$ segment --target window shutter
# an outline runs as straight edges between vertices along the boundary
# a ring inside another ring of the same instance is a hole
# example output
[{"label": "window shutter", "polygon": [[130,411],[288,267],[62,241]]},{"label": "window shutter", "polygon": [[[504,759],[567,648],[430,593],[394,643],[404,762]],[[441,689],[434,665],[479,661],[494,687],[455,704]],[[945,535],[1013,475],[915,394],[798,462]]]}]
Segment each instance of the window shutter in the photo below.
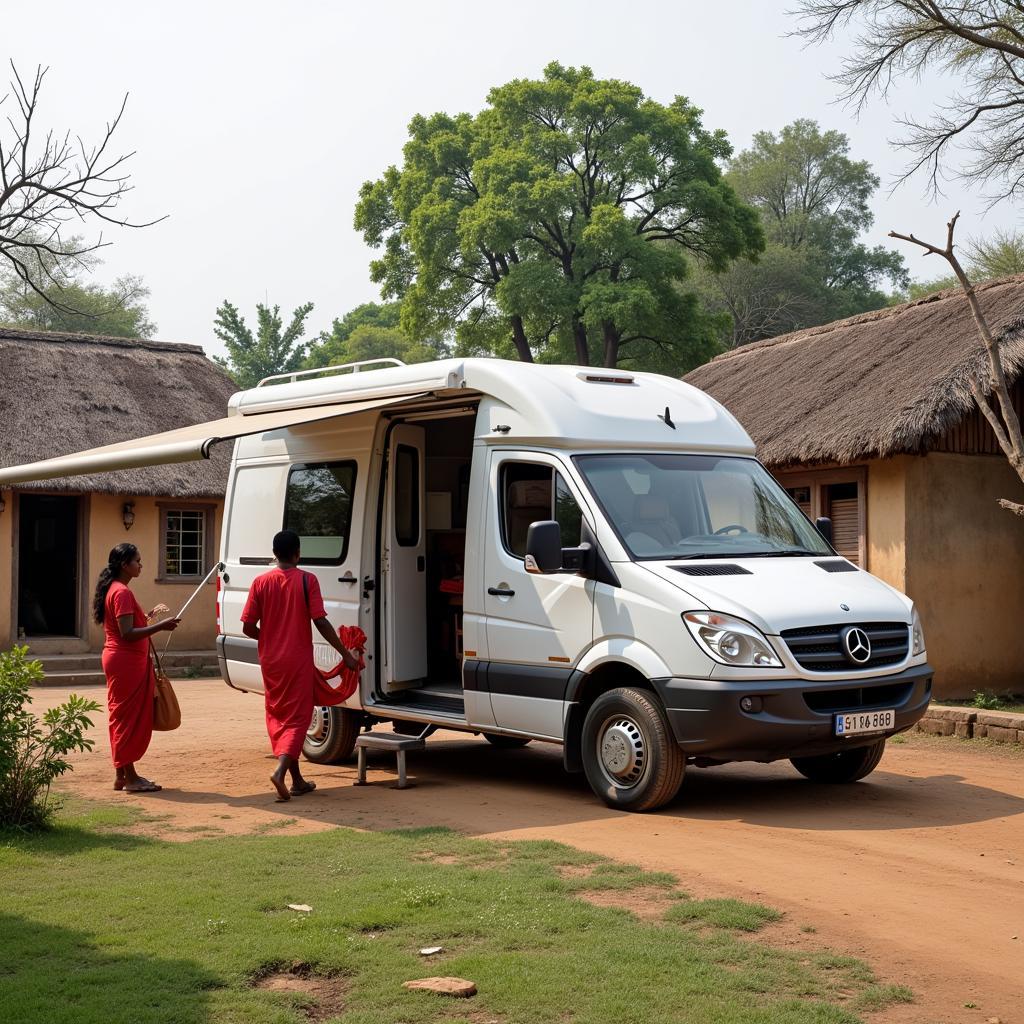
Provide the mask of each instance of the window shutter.
[{"label": "window shutter", "polygon": [[855,564],[860,565],[859,508],[859,499],[855,497],[832,500],[830,504],[830,514],[833,532],[833,545],[839,553]]}]

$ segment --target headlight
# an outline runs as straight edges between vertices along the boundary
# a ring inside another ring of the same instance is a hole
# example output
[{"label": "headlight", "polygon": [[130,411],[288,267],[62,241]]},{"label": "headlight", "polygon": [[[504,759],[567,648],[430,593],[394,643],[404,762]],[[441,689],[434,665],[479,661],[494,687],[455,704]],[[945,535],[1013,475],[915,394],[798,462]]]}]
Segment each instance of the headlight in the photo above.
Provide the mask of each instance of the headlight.
[{"label": "headlight", "polygon": [[925,644],[922,626],[916,607],[914,607],[912,615],[911,633],[912,641],[912,656],[917,656],[925,653]]},{"label": "headlight", "polygon": [[716,661],[723,664],[738,666],[782,668],[782,663],[764,635],[752,625],[740,619],[717,612],[686,612],[681,616],[698,645]]}]

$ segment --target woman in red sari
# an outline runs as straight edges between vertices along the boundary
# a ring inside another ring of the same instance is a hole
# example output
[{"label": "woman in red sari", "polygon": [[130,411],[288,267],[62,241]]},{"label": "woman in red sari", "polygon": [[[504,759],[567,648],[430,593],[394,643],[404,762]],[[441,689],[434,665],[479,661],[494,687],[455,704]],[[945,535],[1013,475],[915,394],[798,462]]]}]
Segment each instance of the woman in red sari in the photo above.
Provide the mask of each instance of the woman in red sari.
[{"label": "woman in red sari", "polygon": [[155,679],[149,653],[149,638],[159,631],[174,631],[180,620],[171,617],[148,626],[148,617],[129,588],[130,581],[142,573],[141,555],[133,544],[121,543],[110,552],[107,567],[100,573],[95,592],[93,606],[95,620],[104,626],[105,634],[102,663],[107,682],[110,745],[116,773],[114,789],[129,792],[155,792],[162,788],[138,774],[134,765],[146,752],[152,736]]}]

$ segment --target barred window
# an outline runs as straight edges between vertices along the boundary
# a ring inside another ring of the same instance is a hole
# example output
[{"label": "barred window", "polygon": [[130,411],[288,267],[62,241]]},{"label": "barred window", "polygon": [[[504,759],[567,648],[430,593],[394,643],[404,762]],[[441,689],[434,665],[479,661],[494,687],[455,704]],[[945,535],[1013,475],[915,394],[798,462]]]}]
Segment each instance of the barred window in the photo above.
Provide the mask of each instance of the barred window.
[{"label": "barred window", "polygon": [[161,506],[160,578],[166,580],[189,579],[201,579],[210,568],[211,554],[211,530],[210,509],[203,507],[183,507]]}]

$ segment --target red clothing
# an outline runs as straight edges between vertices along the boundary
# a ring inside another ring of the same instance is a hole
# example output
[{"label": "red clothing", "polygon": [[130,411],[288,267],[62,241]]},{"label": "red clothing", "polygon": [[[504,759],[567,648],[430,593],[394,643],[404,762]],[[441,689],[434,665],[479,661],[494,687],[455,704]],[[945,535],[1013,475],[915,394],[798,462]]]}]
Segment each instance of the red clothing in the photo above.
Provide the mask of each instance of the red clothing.
[{"label": "red clothing", "polygon": [[104,606],[104,623],[105,639],[102,657],[102,666],[107,679],[109,730],[112,757],[115,767],[122,767],[140,760],[148,748],[152,737],[155,679],[149,654],[148,638],[132,641],[121,638],[117,620],[120,616],[133,615],[132,625],[137,628],[147,625],[146,616],[132,592],[125,584],[116,581],[109,587]]},{"label": "red clothing", "polygon": [[267,727],[274,755],[298,758],[312,718],[314,686],[320,677],[315,667],[310,622],[327,615],[316,576],[294,567],[285,569],[278,567],[254,579],[241,619],[244,623],[259,624],[258,654],[264,683]]},{"label": "red clothing", "polygon": [[[348,699],[358,688],[360,673],[365,666],[363,654],[367,637],[359,626],[339,626],[338,631],[342,644],[357,656],[357,667],[353,669],[345,668],[342,661],[330,672],[317,671],[321,678],[314,684],[314,705],[337,705]],[[339,685],[333,688],[326,680],[339,676]]]}]

